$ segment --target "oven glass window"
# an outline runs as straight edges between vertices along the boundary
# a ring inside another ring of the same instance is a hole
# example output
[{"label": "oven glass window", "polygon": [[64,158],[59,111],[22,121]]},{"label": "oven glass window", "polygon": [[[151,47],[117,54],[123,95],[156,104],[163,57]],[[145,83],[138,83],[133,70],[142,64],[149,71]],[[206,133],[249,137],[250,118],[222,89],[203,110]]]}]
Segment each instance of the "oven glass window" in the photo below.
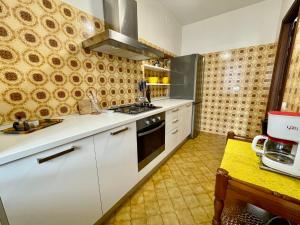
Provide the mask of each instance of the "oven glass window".
[{"label": "oven glass window", "polygon": [[138,153],[139,171],[149,163],[165,149],[165,128],[164,121],[163,121],[159,123],[138,131],[137,136]]}]

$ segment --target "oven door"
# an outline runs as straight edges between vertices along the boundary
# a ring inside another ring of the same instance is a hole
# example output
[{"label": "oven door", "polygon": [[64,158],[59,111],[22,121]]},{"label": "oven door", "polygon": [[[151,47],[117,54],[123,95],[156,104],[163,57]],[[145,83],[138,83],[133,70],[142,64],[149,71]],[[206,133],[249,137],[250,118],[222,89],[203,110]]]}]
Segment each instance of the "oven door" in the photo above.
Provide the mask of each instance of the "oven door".
[{"label": "oven door", "polygon": [[143,168],[162,152],[165,150],[165,121],[161,121],[158,123],[152,124],[152,125],[143,129],[137,131],[137,137],[138,157],[138,169],[139,171]]}]

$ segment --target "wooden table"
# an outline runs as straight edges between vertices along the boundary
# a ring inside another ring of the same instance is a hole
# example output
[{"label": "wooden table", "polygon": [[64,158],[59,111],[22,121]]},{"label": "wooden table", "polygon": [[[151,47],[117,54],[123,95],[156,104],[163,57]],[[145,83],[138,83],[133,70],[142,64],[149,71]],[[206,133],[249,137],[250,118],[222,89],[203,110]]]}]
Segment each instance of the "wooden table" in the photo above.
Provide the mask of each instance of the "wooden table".
[{"label": "wooden table", "polygon": [[273,214],[283,217],[295,223],[300,224],[300,180],[286,176],[259,169],[258,158],[255,153],[251,149],[250,139],[245,138],[229,133],[228,136],[228,140],[221,166],[222,167],[217,170],[215,188],[214,213],[212,224],[215,225],[221,225],[221,216],[224,206],[225,200],[239,200],[256,206],[268,211]]}]

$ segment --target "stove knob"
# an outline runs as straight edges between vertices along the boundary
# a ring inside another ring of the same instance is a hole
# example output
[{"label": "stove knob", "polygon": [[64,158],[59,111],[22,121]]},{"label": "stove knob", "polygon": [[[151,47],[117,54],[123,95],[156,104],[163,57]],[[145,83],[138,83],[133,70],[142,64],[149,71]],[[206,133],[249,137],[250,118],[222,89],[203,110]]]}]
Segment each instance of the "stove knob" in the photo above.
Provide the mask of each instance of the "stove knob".
[{"label": "stove knob", "polygon": [[155,117],[154,119],[153,117],[152,122],[155,123],[156,121]]},{"label": "stove knob", "polygon": [[150,125],[150,121],[148,120],[146,120],[145,123],[146,125]]}]

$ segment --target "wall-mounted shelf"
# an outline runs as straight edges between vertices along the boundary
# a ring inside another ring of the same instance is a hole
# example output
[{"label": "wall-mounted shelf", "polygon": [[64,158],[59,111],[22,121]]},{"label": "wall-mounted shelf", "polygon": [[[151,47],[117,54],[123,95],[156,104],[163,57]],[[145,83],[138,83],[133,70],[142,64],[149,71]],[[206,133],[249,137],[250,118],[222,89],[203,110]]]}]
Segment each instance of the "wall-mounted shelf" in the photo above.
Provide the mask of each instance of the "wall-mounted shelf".
[{"label": "wall-mounted shelf", "polygon": [[170,69],[168,69],[164,68],[151,65],[145,64],[144,65],[144,69],[147,69],[157,71],[166,72],[170,72]]},{"label": "wall-mounted shelf", "polygon": [[170,84],[156,83],[147,83],[147,86],[170,86]]}]

